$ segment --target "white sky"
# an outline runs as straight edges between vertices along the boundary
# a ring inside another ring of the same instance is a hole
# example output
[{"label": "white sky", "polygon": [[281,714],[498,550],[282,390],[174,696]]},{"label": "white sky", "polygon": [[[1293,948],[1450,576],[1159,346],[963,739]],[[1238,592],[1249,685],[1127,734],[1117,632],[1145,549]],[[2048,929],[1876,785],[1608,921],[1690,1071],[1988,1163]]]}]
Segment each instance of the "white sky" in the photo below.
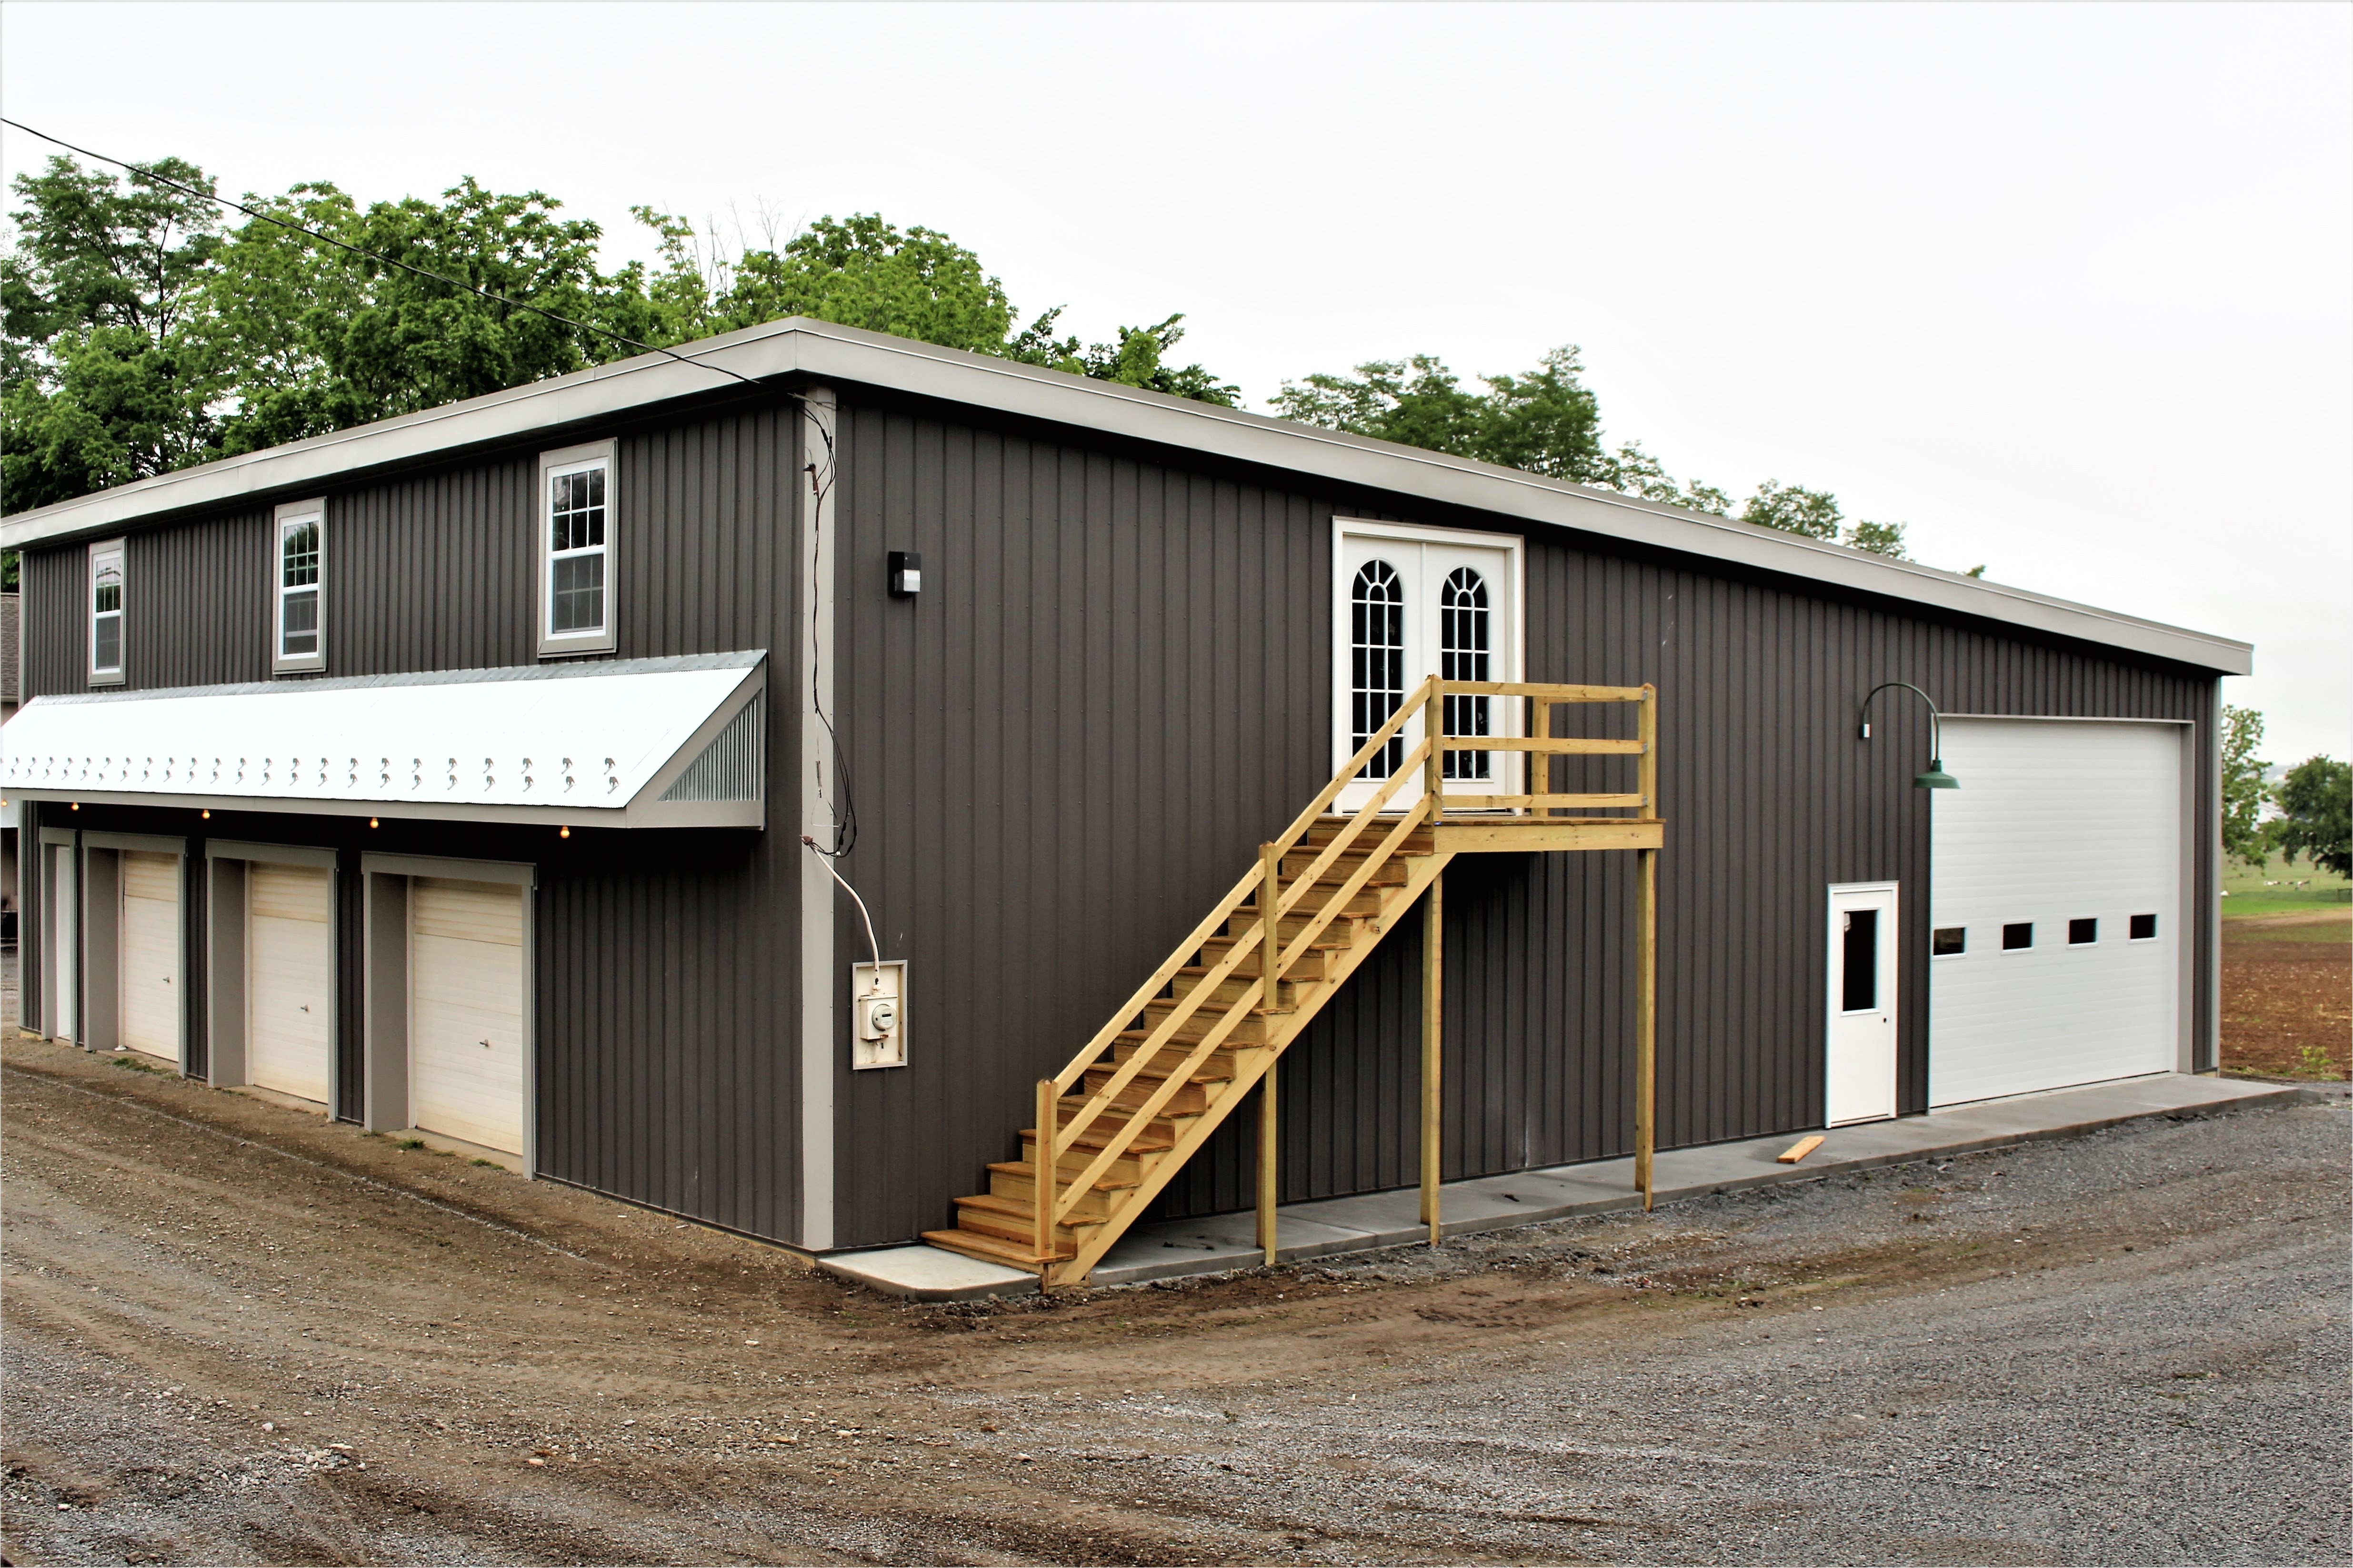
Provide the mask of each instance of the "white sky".
[{"label": "white sky", "polygon": [[[790,218],[864,209],[943,229],[977,252],[1026,312],[1066,302],[1066,325],[1091,336],[1186,310],[1185,349],[1264,404],[1286,376],[1428,351],[1466,374],[1525,370],[1551,345],[1580,343],[1610,434],[1739,496],[1767,477],[1834,489],[1852,516],[1906,521],[1919,558],[2129,613],[2255,641],[2258,673],[2228,693],[2266,711],[2274,761],[2353,746],[2353,8],[2339,5],[1418,6],[95,5],[0,5],[0,103],[10,117],[121,157],[185,156],[238,192],[329,178],[364,200],[437,193],[468,173],[498,190],[543,189],[607,227],[613,259],[646,252],[626,214],[635,202],[694,215],[768,205]],[[14,131],[0,136],[0,170],[13,176],[48,151]]]}]

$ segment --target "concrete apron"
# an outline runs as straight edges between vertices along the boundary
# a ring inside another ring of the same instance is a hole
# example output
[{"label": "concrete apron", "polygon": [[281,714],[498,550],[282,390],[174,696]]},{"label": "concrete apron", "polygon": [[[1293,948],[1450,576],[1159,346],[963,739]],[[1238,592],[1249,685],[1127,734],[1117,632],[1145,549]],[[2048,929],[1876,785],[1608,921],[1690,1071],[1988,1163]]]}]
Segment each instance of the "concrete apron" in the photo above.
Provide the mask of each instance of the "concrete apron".
[{"label": "concrete apron", "polygon": [[[1654,1163],[1654,1202],[1661,1205],[1757,1186],[2084,1134],[2141,1119],[2202,1115],[2251,1107],[2315,1101],[2327,1097],[2315,1089],[2170,1073],[2019,1096],[1891,1121],[1824,1130],[1822,1145],[1796,1165],[1777,1163],[1802,1132],[1661,1152]],[[1630,1157],[1451,1182],[1441,1187],[1441,1236],[1492,1231],[1571,1216],[1640,1208]],[[1090,1285],[1106,1287],[1256,1267],[1263,1260],[1251,1212],[1135,1226],[1092,1271]],[[1419,1215],[1418,1188],[1287,1205],[1277,1210],[1278,1262],[1288,1263],[1368,1252],[1428,1239]],[[822,1257],[819,1268],[872,1289],[917,1300],[954,1300],[1035,1292],[1036,1275],[962,1257],[925,1244]]]}]

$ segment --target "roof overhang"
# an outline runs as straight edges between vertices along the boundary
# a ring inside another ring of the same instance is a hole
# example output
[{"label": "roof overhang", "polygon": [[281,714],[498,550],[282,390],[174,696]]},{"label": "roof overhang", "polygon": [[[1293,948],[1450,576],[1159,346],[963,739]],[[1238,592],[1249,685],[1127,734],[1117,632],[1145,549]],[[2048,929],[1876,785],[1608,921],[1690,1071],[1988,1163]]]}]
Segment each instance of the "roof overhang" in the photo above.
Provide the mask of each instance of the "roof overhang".
[{"label": "roof overhang", "polygon": [[602,827],[765,827],[765,654],[756,652],[35,698],[0,728],[0,784],[7,798]]},{"label": "roof overhang", "polygon": [[308,494],[381,468],[438,459],[462,450],[642,413],[664,405],[742,391],[737,376],[757,382],[786,377],[853,383],[1060,424],[1775,572],[2175,660],[2228,675],[2252,673],[2252,645],[1604,489],[1084,377],[803,318],[790,318],[643,356],[304,441],[195,467],[24,512],[0,521],[0,543],[13,548],[106,535],[166,513]]}]

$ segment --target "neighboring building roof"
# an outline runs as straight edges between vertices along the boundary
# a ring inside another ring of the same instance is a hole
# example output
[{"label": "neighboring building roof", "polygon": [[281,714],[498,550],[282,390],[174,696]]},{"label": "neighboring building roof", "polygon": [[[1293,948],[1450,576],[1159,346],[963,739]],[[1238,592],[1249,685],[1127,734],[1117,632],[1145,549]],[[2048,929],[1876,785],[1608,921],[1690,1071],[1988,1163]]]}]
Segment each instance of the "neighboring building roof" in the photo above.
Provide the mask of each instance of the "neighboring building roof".
[{"label": "neighboring building roof", "polygon": [[[0,781],[12,797],[612,827],[763,826],[759,694],[765,688],[765,653],[741,653],[37,697],[0,728]],[[138,755],[123,755],[124,737],[136,735]]]},{"label": "neighboring building roof", "polygon": [[[864,384],[1749,566],[2152,655],[2230,675],[2252,672],[2252,645],[1628,496],[1482,463],[808,319],[796,317],[679,347],[681,356],[755,380],[784,376]],[[431,410],[156,477],[0,520],[0,542],[12,547],[105,535],[167,512],[315,490],[387,465],[406,464],[724,391],[730,383],[694,363],[651,353]]]}]

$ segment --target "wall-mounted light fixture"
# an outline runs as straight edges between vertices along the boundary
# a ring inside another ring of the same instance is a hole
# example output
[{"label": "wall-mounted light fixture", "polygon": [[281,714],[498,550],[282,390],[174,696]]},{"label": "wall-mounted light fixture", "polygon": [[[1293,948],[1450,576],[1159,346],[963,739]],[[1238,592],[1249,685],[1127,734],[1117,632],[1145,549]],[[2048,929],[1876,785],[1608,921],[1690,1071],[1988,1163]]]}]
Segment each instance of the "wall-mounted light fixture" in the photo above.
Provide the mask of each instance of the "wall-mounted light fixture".
[{"label": "wall-mounted light fixture", "polygon": [[1932,719],[1932,756],[1928,770],[1914,776],[1915,787],[1928,789],[1948,789],[1960,787],[1957,779],[1944,771],[1941,760],[1941,714],[1933,700],[1921,689],[1902,681],[1890,681],[1875,687],[1864,699],[1861,708],[1860,740],[1871,740],[1871,728],[1868,717],[1869,703],[1880,691],[1894,688],[1911,690],[1927,704]]},{"label": "wall-mounted light fixture", "polygon": [[893,598],[913,598],[921,592],[922,559],[920,552],[902,551],[892,551],[887,553],[887,573],[888,593]]}]

